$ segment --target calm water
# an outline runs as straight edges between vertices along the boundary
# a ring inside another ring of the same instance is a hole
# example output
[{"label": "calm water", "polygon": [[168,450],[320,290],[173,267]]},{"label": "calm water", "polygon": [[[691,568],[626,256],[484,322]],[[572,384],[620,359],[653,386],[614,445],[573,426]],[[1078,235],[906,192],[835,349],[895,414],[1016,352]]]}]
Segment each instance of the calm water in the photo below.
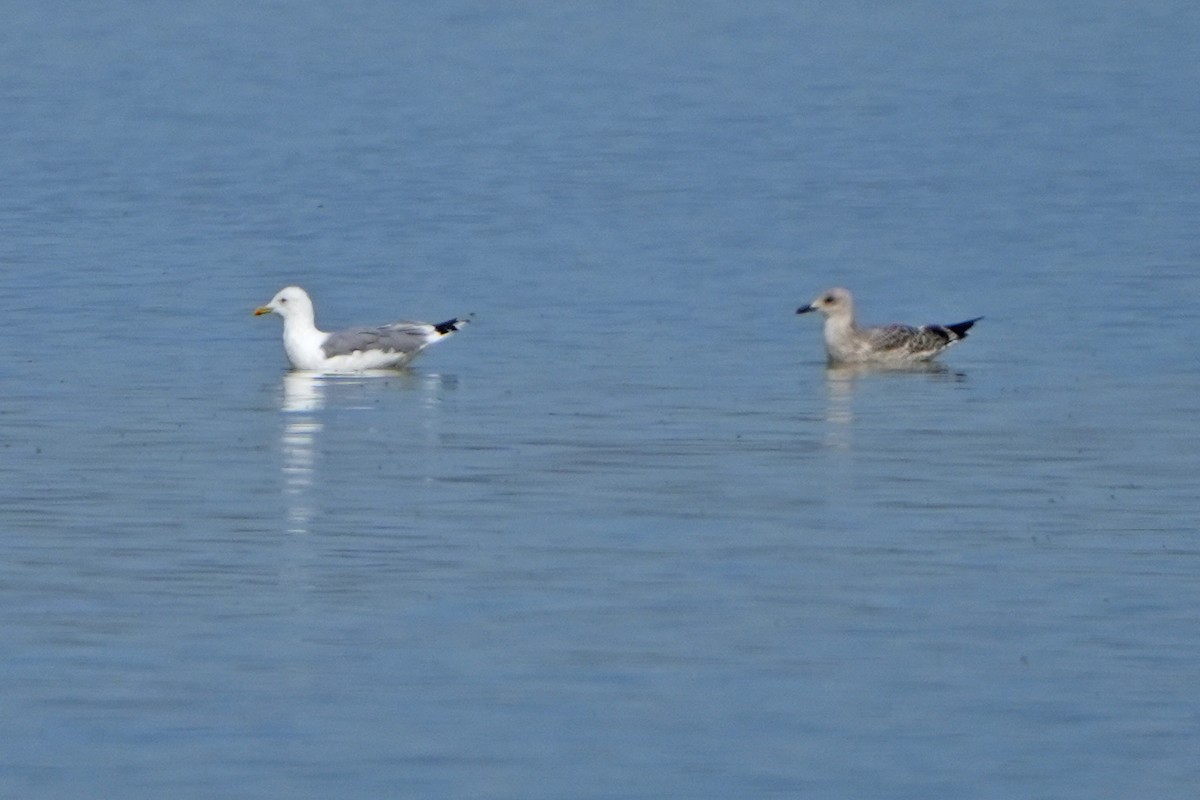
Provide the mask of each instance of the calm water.
[{"label": "calm water", "polygon": [[[1200,781],[1200,459],[1197,444],[1200,220],[1200,13],[1194,3],[1011,3],[949,12],[943,4],[665,3],[584,7],[545,3],[151,4],[127,1],[69,11],[54,4],[6,4],[0,52],[0,796],[28,798],[710,798],[759,797],[1195,798]],[[476,322],[401,375],[328,379],[286,373],[278,322],[249,312],[293,281],[310,289],[326,327],[476,312]],[[948,322],[987,317],[937,372],[845,375],[825,370],[817,321],[792,312],[832,283],[854,288],[866,321]]]}]

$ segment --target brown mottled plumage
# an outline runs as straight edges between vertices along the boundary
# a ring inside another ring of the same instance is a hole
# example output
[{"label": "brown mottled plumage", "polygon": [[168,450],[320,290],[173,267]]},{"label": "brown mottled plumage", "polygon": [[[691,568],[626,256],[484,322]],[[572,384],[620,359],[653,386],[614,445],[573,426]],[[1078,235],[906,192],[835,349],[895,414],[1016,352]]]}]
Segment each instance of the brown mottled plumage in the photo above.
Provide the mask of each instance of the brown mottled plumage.
[{"label": "brown mottled plumage", "polygon": [[798,314],[819,311],[825,314],[824,337],[829,361],[834,364],[853,363],[872,363],[898,365],[930,361],[948,347],[966,337],[968,331],[981,317],[950,325],[928,325],[917,327],[896,324],[860,328],[855,321],[853,296],[847,289],[833,288],[821,294],[810,304],[796,309]]}]

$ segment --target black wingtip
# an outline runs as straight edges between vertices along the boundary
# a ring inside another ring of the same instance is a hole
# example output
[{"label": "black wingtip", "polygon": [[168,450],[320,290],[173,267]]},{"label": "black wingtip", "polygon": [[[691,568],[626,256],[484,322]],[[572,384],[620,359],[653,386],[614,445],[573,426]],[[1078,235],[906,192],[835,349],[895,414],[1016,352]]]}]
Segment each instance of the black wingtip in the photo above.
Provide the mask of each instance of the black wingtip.
[{"label": "black wingtip", "polygon": [[434,329],[441,335],[446,335],[461,329],[472,321],[468,318],[455,318],[433,325]]},{"label": "black wingtip", "polygon": [[968,332],[974,324],[983,318],[982,316],[958,323],[942,326],[946,329],[954,333],[959,338],[965,338]]}]

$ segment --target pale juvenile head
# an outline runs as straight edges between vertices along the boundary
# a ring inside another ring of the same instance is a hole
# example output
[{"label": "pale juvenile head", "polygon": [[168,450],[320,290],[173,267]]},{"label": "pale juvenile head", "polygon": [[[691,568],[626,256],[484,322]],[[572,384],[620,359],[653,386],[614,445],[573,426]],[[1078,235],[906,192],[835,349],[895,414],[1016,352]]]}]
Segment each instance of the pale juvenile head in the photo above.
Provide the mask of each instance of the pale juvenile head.
[{"label": "pale juvenile head", "polygon": [[275,313],[286,319],[290,316],[312,319],[313,315],[313,305],[307,293],[302,288],[295,286],[290,286],[281,290],[265,305],[255,309],[254,314],[259,315]]},{"label": "pale juvenile head", "polygon": [[850,291],[841,287],[836,287],[827,290],[821,294],[810,303],[797,309],[797,314],[819,311],[829,317],[853,314],[853,298]]}]

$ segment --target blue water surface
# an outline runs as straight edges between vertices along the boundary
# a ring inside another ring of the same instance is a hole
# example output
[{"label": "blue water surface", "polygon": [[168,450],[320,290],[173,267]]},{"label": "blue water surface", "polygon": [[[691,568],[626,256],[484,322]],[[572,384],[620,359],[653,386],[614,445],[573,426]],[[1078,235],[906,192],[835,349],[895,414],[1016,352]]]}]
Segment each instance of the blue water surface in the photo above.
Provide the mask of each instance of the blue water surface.
[{"label": "blue water surface", "polygon": [[[1179,2],[945,4],[406,2],[160,4],[121,0],[84,9],[53,3],[8,4],[0,31],[0,789],[2,797],[201,798],[1193,798],[1200,783],[1200,454],[1197,449],[1200,205],[1199,7]],[[325,328],[474,313],[476,322],[395,375],[327,377],[288,373],[277,320],[250,312],[292,282],[310,290]],[[938,370],[895,374],[826,370],[817,320],[792,313],[830,285],[853,288],[865,321],[943,322],[985,316]]]}]

